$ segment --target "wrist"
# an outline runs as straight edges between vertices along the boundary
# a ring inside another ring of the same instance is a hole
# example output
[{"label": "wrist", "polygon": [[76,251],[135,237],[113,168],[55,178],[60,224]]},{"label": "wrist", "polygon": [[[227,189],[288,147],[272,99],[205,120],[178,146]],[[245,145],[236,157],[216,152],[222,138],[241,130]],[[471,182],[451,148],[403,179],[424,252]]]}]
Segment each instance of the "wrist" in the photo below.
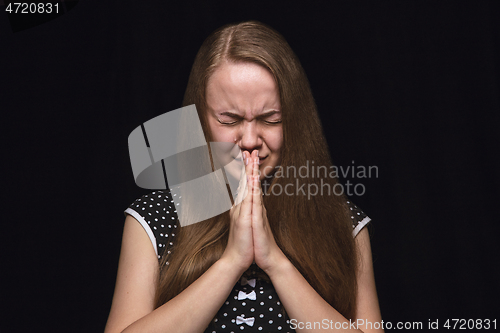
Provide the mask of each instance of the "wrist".
[{"label": "wrist", "polygon": [[237,281],[241,276],[248,268],[241,265],[241,263],[236,260],[233,259],[228,256],[223,256],[218,260],[217,260],[215,264],[217,264],[223,274],[227,275],[228,274],[234,276]]},{"label": "wrist", "polygon": [[287,274],[294,266],[293,265],[287,257],[280,251],[280,253],[276,258],[273,265],[272,265],[268,268],[264,270],[271,280],[278,278],[279,276]]}]

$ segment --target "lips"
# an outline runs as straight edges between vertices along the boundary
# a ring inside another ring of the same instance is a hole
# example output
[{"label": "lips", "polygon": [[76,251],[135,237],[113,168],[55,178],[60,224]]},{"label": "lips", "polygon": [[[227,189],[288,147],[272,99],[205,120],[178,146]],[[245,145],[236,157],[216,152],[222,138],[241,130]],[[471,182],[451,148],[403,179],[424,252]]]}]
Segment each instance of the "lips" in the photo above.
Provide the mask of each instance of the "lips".
[{"label": "lips", "polygon": [[263,161],[267,159],[265,158],[269,157],[267,156],[264,157],[259,159],[259,165],[263,164]]}]

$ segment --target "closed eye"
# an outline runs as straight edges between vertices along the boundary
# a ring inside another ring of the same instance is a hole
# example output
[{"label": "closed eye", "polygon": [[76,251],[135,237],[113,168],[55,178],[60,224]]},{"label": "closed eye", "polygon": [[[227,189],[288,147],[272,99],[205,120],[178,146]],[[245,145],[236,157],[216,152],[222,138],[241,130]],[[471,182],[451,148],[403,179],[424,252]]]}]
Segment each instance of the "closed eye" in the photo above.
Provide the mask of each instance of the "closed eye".
[{"label": "closed eye", "polygon": [[[267,125],[276,125],[282,123],[282,121],[279,116],[277,118],[276,115],[280,112],[275,110],[264,113],[256,119]],[[219,117],[215,117],[220,124],[228,126],[235,125],[245,119],[240,116],[236,114],[228,112],[224,112],[220,115],[224,118],[222,121]]]},{"label": "closed eye", "polygon": [[277,110],[271,110],[261,115],[259,118],[264,124],[271,125],[276,125],[281,123],[282,121],[280,116],[280,112]]},{"label": "closed eye", "polygon": [[[230,122],[224,121],[226,122],[224,122],[219,119],[217,119],[220,124],[225,125],[232,126],[230,125],[235,125],[239,122],[238,120]],[[265,120],[261,121],[265,124],[270,125],[276,125],[282,123],[282,120],[274,121],[268,121]]]},{"label": "closed eye", "polygon": [[274,125],[282,123],[282,120],[278,120],[276,121],[263,121],[264,123],[270,125]]},{"label": "closed eye", "polygon": [[217,120],[220,124],[227,125],[231,126],[232,125],[236,125],[234,124],[238,123],[238,120],[232,121],[221,121],[218,117]]}]

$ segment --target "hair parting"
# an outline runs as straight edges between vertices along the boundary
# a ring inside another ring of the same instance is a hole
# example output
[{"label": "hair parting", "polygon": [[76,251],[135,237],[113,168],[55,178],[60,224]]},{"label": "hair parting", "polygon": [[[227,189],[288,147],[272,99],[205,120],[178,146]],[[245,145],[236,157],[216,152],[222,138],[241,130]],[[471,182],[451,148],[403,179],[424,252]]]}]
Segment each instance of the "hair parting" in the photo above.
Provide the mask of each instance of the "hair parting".
[{"label": "hair parting", "polygon": [[[226,62],[252,62],[269,70],[278,86],[282,111],[283,141],[280,164],[285,168],[290,166],[299,167],[312,160],[318,165],[332,166],[328,148],[307,78],[299,61],[284,38],[273,29],[259,22],[250,21],[225,26],[212,33],[201,46],[193,64],[183,102],[184,107],[195,103],[207,143],[212,141],[206,115],[205,89],[212,74]],[[263,200],[266,207],[274,207],[267,210],[269,223],[277,244],[287,257],[317,292],[331,305],[348,319],[354,318],[356,303],[356,272],[358,260],[352,235],[352,223],[344,195],[317,195],[308,200],[302,195],[274,195],[271,190],[274,185],[283,188],[288,184],[301,185],[315,183],[319,186],[319,178],[308,178],[274,177]],[[229,211],[207,220],[177,229],[176,241],[171,250],[162,257],[156,297],[156,307],[161,306],[184,290],[221,257],[227,244],[229,225]],[[339,182],[336,178],[322,179],[333,186]]]}]

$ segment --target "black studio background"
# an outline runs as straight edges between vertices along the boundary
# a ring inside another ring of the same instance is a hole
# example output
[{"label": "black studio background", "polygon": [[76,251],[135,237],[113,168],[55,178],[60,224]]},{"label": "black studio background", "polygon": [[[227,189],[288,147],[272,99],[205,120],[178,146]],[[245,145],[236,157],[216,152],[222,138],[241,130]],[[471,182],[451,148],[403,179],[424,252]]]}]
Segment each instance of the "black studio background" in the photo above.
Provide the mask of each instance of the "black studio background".
[{"label": "black studio background", "polygon": [[440,320],[441,326],[447,318],[498,319],[498,305],[498,206],[500,181],[498,131],[500,123],[499,1],[387,1],[229,2],[117,1],[83,0],[65,14],[49,22],[13,34],[3,8],[0,17],[0,110],[2,117],[2,274],[2,332],[28,332],[42,329],[55,332],[102,332],[110,307],[116,275],[125,208],[146,191],[135,186],[128,156],[127,137],[134,128],[156,116],[180,107],[193,59],[205,36],[225,23],[251,19],[261,20],[281,32],[297,54],[309,78],[335,164],[342,166],[378,166],[378,176],[367,179],[344,177],[342,182],[363,183],[365,194],[351,197],[372,219],[372,252],[383,321],[398,322]]}]

